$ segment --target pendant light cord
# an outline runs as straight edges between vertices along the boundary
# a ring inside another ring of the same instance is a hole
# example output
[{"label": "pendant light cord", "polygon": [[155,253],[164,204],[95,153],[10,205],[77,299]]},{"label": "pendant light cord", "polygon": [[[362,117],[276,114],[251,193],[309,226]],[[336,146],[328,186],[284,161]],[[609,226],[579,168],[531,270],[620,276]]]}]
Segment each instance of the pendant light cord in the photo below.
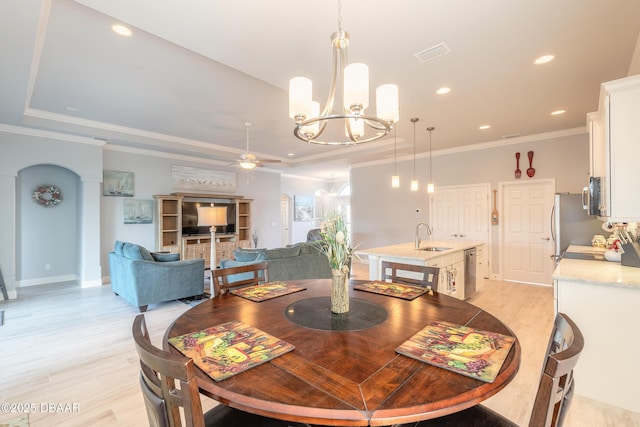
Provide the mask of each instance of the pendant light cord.
[{"label": "pendant light cord", "polygon": [[416,145],[416,122],[420,119],[416,117],[410,119],[414,126],[413,127],[413,176],[414,181],[415,179],[415,165]]},{"label": "pendant light cord", "polygon": [[429,183],[432,183],[432,132],[434,129],[433,127],[429,127],[427,130],[429,131]]}]

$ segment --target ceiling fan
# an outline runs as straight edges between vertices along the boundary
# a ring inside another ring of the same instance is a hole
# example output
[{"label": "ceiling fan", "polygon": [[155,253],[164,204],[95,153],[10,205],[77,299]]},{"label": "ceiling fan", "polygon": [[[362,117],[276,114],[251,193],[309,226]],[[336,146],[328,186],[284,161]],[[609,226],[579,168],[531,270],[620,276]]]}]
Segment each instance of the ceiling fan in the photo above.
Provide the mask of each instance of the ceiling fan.
[{"label": "ceiling fan", "polygon": [[280,160],[266,159],[259,159],[253,154],[249,152],[249,129],[252,125],[252,122],[245,121],[244,124],[246,128],[246,153],[241,154],[240,159],[237,159],[235,164],[237,164],[244,169],[250,170],[256,167],[263,167],[265,163],[280,163]]}]

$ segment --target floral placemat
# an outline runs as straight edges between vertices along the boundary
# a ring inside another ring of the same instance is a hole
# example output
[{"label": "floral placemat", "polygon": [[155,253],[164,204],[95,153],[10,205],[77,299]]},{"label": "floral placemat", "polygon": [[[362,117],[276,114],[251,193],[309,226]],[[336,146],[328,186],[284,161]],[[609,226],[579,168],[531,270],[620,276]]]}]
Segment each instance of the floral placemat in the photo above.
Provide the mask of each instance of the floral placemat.
[{"label": "floral placemat", "polygon": [[306,288],[282,282],[269,282],[267,283],[241,288],[231,291],[231,293],[256,302],[261,302],[270,299],[296,292],[298,292],[306,289]]},{"label": "floral placemat", "polygon": [[294,349],[293,345],[270,335],[256,328],[239,321],[232,321],[196,332],[170,338],[168,342],[185,355],[193,359],[194,363],[216,381],[220,381],[259,365],[284,354]]},{"label": "floral placemat", "polygon": [[426,293],[429,289],[425,287],[416,286],[401,284],[379,281],[374,281],[354,286],[354,289],[396,297],[408,300],[412,300]]},{"label": "floral placemat", "polygon": [[514,337],[492,332],[485,331],[441,321],[436,321],[431,323],[411,338],[394,350],[400,354],[477,379],[487,382],[494,381],[515,340]]}]

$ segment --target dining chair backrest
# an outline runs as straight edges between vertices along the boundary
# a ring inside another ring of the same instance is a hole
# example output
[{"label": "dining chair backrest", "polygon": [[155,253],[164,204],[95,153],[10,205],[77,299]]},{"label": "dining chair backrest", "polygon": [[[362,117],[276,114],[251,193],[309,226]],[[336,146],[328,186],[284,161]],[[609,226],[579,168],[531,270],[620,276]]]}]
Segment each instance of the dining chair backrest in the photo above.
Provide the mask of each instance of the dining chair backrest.
[{"label": "dining chair backrest", "polygon": [[437,267],[415,265],[385,261],[381,261],[381,280],[386,281],[430,288],[433,292],[437,292],[438,286],[439,273],[440,269]]},{"label": "dining chair backrest", "polygon": [[216,297],[232,288],[254,285],[268,282],[268,262],[252,264],[218,269],[213,270],[214,292]]},{"label": "dining chair backrest", "polygon": [[558,313],[555,319],[554,326],[547,349],[547,356],[543,366],[538,389],[529,423],[529,427],[558,427],[562,425],[566,411],[570,403],[574,389],[573,370],[577,363],[584,346],[584,338],[578,327],[566,314]]},{"label": "dining chair backrest", "polygon": [[[141,367],[140,383],[149,421],[151,427],[205,427],[205,421],[192,359],[176,354],[166,352],[152,345],[146,325],[144,315],[140,314],[133,321],[132,332]],[[183,408],[184,424],[182,421],[179,408]]]}]

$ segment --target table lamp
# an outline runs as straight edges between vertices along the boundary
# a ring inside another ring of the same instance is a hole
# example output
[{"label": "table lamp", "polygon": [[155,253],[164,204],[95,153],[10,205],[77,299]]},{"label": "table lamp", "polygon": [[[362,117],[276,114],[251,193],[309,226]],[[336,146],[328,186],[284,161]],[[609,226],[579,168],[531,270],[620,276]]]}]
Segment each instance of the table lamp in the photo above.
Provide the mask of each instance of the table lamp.
[{"label": "table lamp", "polygon": [[211,206],[198,207],[198,226],[209,226],[211,235],[210,264],[211,277],[210,278],[210,295],[214,296],[213,277],[213,270],[217,268],[216,253],[216,239],[215,241],[216,226],[227,226],[227,207],[217,207],[212,204]]}]

